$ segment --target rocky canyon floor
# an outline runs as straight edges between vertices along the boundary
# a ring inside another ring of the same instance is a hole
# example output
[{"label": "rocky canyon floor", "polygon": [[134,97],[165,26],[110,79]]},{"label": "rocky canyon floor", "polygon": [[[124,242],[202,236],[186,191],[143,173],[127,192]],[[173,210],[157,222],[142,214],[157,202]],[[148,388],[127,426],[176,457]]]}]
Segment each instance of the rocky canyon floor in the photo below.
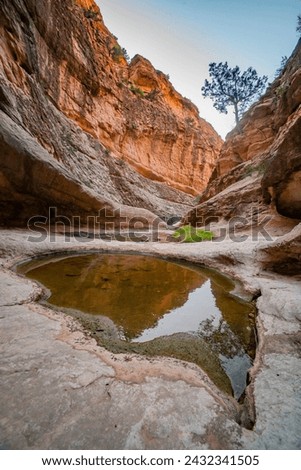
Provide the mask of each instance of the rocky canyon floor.
[{"label": "rocky canyon floor", "polygon": [[[301,361],[300,356],[301,282],[300,276],[286,276],[263,270],[262,264],[264,254],[271,248],[278,250],[291,238],[299,236],[301,229],[300,223],[290,233],[267,240],[260,235],[249,234],[243,239],[233,241],[229,236],[224,240],[191,244],[150,242],[142,243],[95,240],[77,240],[65,241],[63,235],[56,235],[52,242],[49,237],[40,243],[29,241],[30,232],[23,230],[0,230],[0,283],[1,391],[0,440],[2,449],[301,449]],[[250,298],[256,299],[258,344],[256,357],[249,375],[249,384],[242,404],[218,390],[202,370],[195,365],[168,358],[148,358],[136,355],[114,354],[100,347],[75,320],[63,313],[40,304],[41,286],[17,274],[14,269],[16,263],[46,253],[89,251],[143,253],[167,258],[186,260],[215,268],[239,281]]]}]

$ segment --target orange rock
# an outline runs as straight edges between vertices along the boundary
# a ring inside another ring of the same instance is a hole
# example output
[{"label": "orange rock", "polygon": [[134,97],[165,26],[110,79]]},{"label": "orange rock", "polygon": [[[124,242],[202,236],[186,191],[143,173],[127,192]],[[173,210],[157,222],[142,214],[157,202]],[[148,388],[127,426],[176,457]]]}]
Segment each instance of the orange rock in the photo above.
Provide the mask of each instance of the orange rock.
[{"label": "orange rock", "polygon": [[278,138],[281,132],[281,128],[289,119],[297,109],[301,102],[301,47],[300,40],[296,48],[282,73],[267,90],[266,94],[247,111],[242,118],[239,124],[233,131],[229,133],[223,146],[216,167],[218,177],[223,175],[240,163],[254,159],[268,151]]},{"label": "orange rock", "polygon": [[[199,197],[199,205],[188,213],[183,222],[202,225],[206,221],[228,220],[238,216],[244,218],[244,226],[257,226],[264,215],[268,215],[271,219],[279,218],[279,214],[292,219],[301,220],[301,39],[279,77],[271,84],[265,95],[246,112],[239,124],[227,137],[207,188]],[[285,224],[290,227],[290,221]]]},{"label": "orange rock", "polygon": [[86,9],[92,8],[94,9],[98,8],[94,0],[75,0],[76,3],[82,7]]},{"label": "orange rock", "polygon": [[[103,201],[146,209],[166,219],[172,216],[181,216],[191,205],[192,196],[205,188],[223,142],[210,125],[200,118],[196,106],[176,92],[166,76],[153,68],[149,61],[137,55],[129,65],[123,50],[104,24],[98,7],[93,0],[67,0],[63,2],[44,0],[3,0],[0,4],[1,23],[0,28],[0,87],[1,109],[17,126],[21,126],[46,152],[57,172],[60,168],[67,182],[69,198],[75,200],[71,210],[89,213],[88,209],[82,210],[76,189],[77,187],[94,209],[103,205]],[[25,176],[19,191],[14,190],[14,180],[19,179],[17,168],[18,155],[25,151],[26,143],[19,141],[17,147],[10,150],[13,160],[0,179],[0,189],[4,202],[1,208],[12,207],[7,219],[11,224],[15,218],[20,223],[39,208],[41,215],[51,201],[52,190],[45,193],[43,179],[49,170]],[[37,199],[39,194],[46,194],[42,207]],[[66,211],[65,199],[61,191],[63,209]],[[61,200],[56,191],[56,205]],[[9,147],[9,136],[4,145]],[[93,190],[93,199],[88,195]],[[57,176],[55,181],[62,180]]]}]

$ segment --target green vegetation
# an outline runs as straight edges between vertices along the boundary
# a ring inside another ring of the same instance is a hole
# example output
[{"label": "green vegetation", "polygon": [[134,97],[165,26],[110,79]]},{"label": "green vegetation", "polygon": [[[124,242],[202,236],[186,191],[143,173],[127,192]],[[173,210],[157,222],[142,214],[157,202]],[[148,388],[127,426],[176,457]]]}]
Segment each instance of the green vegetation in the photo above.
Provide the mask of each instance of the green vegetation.
[{"label": "green vegetation", "polygon": [[276,88],[275,93],[275,94],[277,98],[281,98],[286,93],[289,88],[289,86],[286,82],[286,84],[282,84]]},{"label": "green vegetation", "polygon": [[212,240],[214,234],[210,231],[206,231],[202,229],[198,229],[190,225],[186,225],[186,226],[181,227],[174,232],[172,236],[174,238],[182,242],[187,243],[191,243],[200,242],[206,240]]},{"label": "green vegetation", "polygon": [[296,31],[301,34],[301,15],[298,15],[297,20],[297,24]]},{"label": "green vegetation", "polygon": [[202,89],[202,95],[213,100],[213,105],[219,112],[227,114],[228,106],[233,106],[235,115],[237,125],[242,114],[255,98],[264,90],[268,77],[266,76],[259,77],[255,69],[249,67],[245,72],[241,73],[239,66],[232,68],[228,67],[228,62],[221,63],[209,63],[209,74],[211,81],[206,80]]},{"label": "green vegetation", "polygon": [[187,126],[192,127],[194,124],[194,119],[192,118],[185,118],[185,122]]},{"label": "green vegetation", "polygon": [[98,16],[98,12],[92,9],[94,8],[90,7],[89,9],[84,9],[84,14],[86,18],[93,20],[97,20],[99,15]]},{"label": "green vegetation", "polygon": [[194,206],[199,204],[202,196],[202,194],[197,195],[195,198],[194,198],[192,202]]},{"label": "green vegetation", "polygon": [[111,54],[115,62],[120,62],[121,59],[125,59],[128,63],[130,62],[130,58],[128,54],[126,49],[121,47],[119,44],[115,44],[111,50]]},{"label": "green vegetation", "polygon": [[263,175],[267,167],[267,163],[264,161],[254,165],[250,165],[246,167],[244,174],[246,176],[250,176],[256,173],[259,175]]},{"label": "green vegetation", "polygon": [[143,96],[145,96],[144,92],[140,88],[135,86],[131,84],[130,87],[130,91],[131,91],[137,96],[145,97]]},{"label": "green vegetation", "polygon": [[128,123],[128,128],[132,130],[136,130],[138,127],[136,123],[134,122],[130,123]]},{"label": "green vegetation", "polygon": [[169,74],[165,74],[165,73],[158,69],[156,69],[156,73],[159,75],[163,76],[164,77],[169,81],[170,80],[170,76]]},{"label": "green vegetation", "polygon": [[147,99],[151,101],[156,99],[160,94],[160,91],[156,89],[154,89],[150,91],[146,96]]},{"label": "green vegetation", "polygon": [[278,78],[282,73],[283,72],[288,60],[287,56],[282,56],[280,67],[276,70],[275,74],[275,78]]}]

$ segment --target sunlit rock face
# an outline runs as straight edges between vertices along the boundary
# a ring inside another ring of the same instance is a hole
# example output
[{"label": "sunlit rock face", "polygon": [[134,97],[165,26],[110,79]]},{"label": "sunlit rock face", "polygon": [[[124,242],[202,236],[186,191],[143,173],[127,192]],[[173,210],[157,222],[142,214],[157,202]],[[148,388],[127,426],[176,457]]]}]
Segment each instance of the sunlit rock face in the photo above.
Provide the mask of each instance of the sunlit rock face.
[{"label": "sunlit rock face", "polygon": [[[172,215],[180,215],[190,207],[193,195],[205,188],[218,155],[222,141],[210,125],[200,118],[195,106],[175,91],[168,79],[162,72],[156,71],[146,59],[137,56],[129,66],[116,39],[104,25],[98,6],[90,0],[67,0],[63,2],[47,0],[2,0],[1,5],[0,65],[1,131],[0,138],[2,166],[1,175],[2,223],[21,223],[38,211],[42,216],[51,203],[70,213],[91,215],[99,208],[131,206],[145,209],[165,219]],[[17,168],[20,160],[24,169],[23,176]]]},{"label": "sunlit rock face", "polygon": [[[244,114],[239,124],[227,137],[216,166],[217,176],[222,176],[238,164],[255,158],[264,153],[272,152],[285,140],[291,140],[291,126],[295,127],[296,123],[300,118],[300,112],[299,108],[301,101],[301,42],[299,41],[298,45],[281,73],[269,87],[265,95]],[[298,133],[295,129],[294,134]]]},{"label": "sunlit rock face", "polygon": [[[122,128],[122,137],[116,149],[120,155],[131,163],[143,174],[151,179],[165,181],[171,186],[191,194],[196,194],[205,189],[221,147],[222,141],[210,125],[199,117],[197,108],[188,100],[175,91],[167,76],[155,69],[149,61],[140,56],[135,56],[128,68],[128,84],[123,82],[123,91],[126,104],[124,113],[126,118],[126,128]],[[128,94],[128,86],[138,93],[138,99]],[[142,99],[139,91],[144,94]]]},{"label": "sunlit rock face", "polygon": [[292,227],[289,219],[297,221],[301,219],[301,61],[301,41],[299,41],[292,55],[281,73],[269,87],[265,95],[246,112],[239,124],[227,137],[216,165],[206,190],[200,194],[198,206],[190,211],[184,221],[196,224],[201,224],[206,220],[216,218],[229,220],[233,217],[241,217],[241,225],[260,225],[261,221],[267,217],[284,227]]}]

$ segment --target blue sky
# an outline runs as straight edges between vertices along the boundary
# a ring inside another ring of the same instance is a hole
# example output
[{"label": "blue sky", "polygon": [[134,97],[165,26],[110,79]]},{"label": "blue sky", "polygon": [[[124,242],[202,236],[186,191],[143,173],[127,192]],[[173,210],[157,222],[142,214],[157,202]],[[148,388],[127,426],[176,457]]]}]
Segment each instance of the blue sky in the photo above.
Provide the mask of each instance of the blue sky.
[{"label": "blue sky", "polygon": [[234,127],[234,116],[230,107],[228,115],[220,114],[213,108],[211,100],[201,98],[201,87],[208,76],[208,63],[213,62],[227,61],[230,66],[239,65],[243,70],[250,66],[254,67],[260,75],[268,75],[271,82],[283,56],[289,56],[297,43],[298,37],[296,31],[297,15],[301,13],[301,0],[97,0],[107,26],[117,36],[121,46],[126,48],[132,58],[137,52],[149,59],[155,67],[170,75],[170,79],[176,89],[198,106],[201,116],[211,123],[223,138]]}]

